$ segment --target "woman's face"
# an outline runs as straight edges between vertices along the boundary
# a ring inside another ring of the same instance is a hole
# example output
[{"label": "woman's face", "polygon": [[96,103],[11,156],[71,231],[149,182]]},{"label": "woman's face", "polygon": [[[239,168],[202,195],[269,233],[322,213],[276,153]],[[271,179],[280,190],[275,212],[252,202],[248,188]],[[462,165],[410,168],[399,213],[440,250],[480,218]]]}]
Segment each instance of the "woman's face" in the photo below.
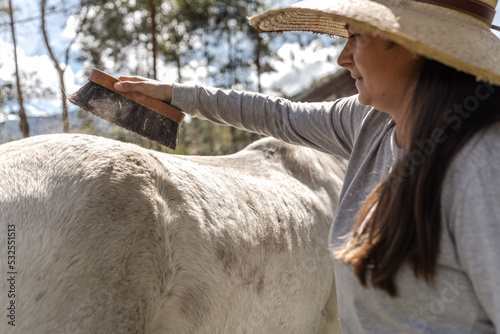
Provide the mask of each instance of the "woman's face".
[{"label": "woman's face", "polygon": [[356,86],[358,90],[360,103],[371,106],[379,110],[390,114],[395,118],[402,115],[408,106],[414,91],[417,75],[415,69],[419,57],[403,47],[379,37],[363,31],[352,25],[347,26],[349,34],[348,41],[338,59],[338,64],[351,72],[351,76],[356,80]]}]

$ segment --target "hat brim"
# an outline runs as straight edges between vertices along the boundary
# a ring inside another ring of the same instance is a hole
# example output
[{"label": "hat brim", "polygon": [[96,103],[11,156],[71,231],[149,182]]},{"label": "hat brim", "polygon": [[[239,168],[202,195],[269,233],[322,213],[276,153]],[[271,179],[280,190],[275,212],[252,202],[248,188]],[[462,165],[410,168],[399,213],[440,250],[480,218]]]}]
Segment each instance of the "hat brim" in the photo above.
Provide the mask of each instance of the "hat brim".
[{"label": "hat brim", "polygon": [[268,11],[250,18],[250,24],[261,32],[307,31],[315,33],[347,37],[346,24],[354,24],[363,29],[397,43],[421,55],[475,76],[479,80],[483,80],[500,86],[500,39],[492,33],[487,23],[479,19],[458,11],[421,2],[404,0],[400,1],[386,0],[380,2],[369,0],[340,0],[336,2],[320,0],[305,0],[291,7]]}]

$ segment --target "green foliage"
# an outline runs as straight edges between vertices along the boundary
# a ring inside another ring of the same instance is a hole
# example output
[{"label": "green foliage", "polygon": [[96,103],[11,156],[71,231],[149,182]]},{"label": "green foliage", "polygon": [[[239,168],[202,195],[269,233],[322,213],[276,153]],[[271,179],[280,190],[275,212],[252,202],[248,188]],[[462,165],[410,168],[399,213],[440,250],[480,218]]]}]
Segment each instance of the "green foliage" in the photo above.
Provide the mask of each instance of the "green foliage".
[{"label": "green foliage", "polygon": [[134,47],[138,42],[136,27],[127,23],[133,10],[129,5],[129,0],[90,0],[88,3],[89,8],[83,14],[88,16],[81,29],[84,37],[80,40],[82,47],[82,55],[80,60],[90,60],[93,66],[100,68],[105,68],[105,62],[109,59],[118,65],[118,69],[120,69],[120,64],[127,63],[127,50]]},{"label": "green foliage", "polygon": [[[178,81],[182,81],[184,68],[193,60],[207,68],[208,76],[207,80],[220,87],[232,87],[247,88],[252,85],[252,70],[262,74],[262,69],[273,70],[268,66],[257,64],[263,58],[254,51],[248,52],[250,44],[262,54],[269,55],[267,45],[246,22],[246,17],[255,13],[262,5],[262,1],[196,0],[181,1],[177,0],[90,0],[80,15],[88,15],[81,29],[82,61],[86,60],[92,66],[115,72],[126,71],[146,76],[152,76],[151,52],[154,45],[163,62],[176,64],[179,75]],[[257,135],[196,120],[183,124],[179,136],[179,147],[175,153],[218,154],[225,154],[237,151],[256,139]],[[150,142],[141,137],[113,126],[111,136],[117,140],[130,141],[148,148],[152,146]],[[82,123],[80,132],[98,134],[98,130],[90,119],[84,119],[80,116]],[[152,40],[152,6],[157,12],[155,29],[156,40]],[[114,68],[106,68],[106,64],[115,64]],[[130,63],[135,63],[135,67],[131,68]]]},{"label": "green foliage", "polygon": [[[203,83],[223,88],[234,88],[261,91],[260,77],[263,73],[273,71],[271,61],[276,58],[271,49],[273,38],[286,39],[280,35],[267,34],[261,35],[247,23],[248,17],[264,10],[264,0],[89,0],[81,15],[87,15],[84,25],[81,30],[82,60],[86,60],[90,67],[96,67],[116,73],[135,74],[152,77],[157,57],[166,64],[175,64],[178,74],[177,78],[158,78],[162,80],[182,82],[187,78],[188,74],[201,68],[207,73]],[[260,137],[258,135],[194,119],[190,122],[182,124],[179,134],[179,144],[175,153],[211,155],[234,153]],[[132,142],[148,148],[153,147],[149,141],[118,128],[113,128],[111,135],[115,139]],[[288,39],[306,46],[314,39],[312,35],[300,35],[288,34]],[[84,122],[83,131],[95,131],[90,122]],[[106,64],[114,64],[112,68],[106,68]]]},{"label": "green foliage", "polygon": [[111,138],[124,142],[133,143],[146,148],[151,148],[153,147],[153,143],[149,140],[135,133],[117,126],[113,126],[111,129]]},{"label": "green foliage", "polygon": [[94,122],[93,120],[93,116],[88,112],[80,109],[77,113],[77,116],[81,123],[81,125],[79,129],[78,128],[78,133],[91,134],[89,135],[105,136],[105,132],[97,127]]},{"label": "green foliage", "polygon": [[[34,72],[21,72],[21,79],[23,83],[22,89],[24,97],[27,102],[34,99],[44,97],[51,97],[55,96],[55,92],[49,88],[43,87],[41,78]],[[0,112],[7,114],[18,114],[19,109],[17,97],[17,92],[15,84],[13,81],[6,81],[0,80]]]},{"label": "green foliage", "polygon": [[4,110],[5,105],[9,104],[15,100],[14,90],[15,90],[14,86],[12,82],[5,82],[0,80],[0,110]]},{"label": "green foliage", "polygon": [[272,69],[261,62],[266,57],[270,58],[269,46],[247,22],[247,17],[254,14],[263,7],[263,2],[259,0],[246,1],[236,0],[192,0],[188,1],[174,0],[171,7],[172,17],[163,16],[163,20],[172,20],[177,42],[182,41],[187,44],[183,56],[185,65],[191,60],[195,60],[197,64],[204,66],[208,72],[207,82],[218,87],[232,87],[249,88],[256,89],[252,74],[262,75],[261,68]]},{"label": "green foliage", "polygon": [[231,127],[218,125],[198,119],[192,119],[190,123],[185,125],[180,135],[184,138],[180,141],[183,147],[188,148],[187,151],[184,149],[182,151],[188,154],[205,155],[215,155],[230,154],[239,151],[252,142],[262,137],[256,134],[236,129]]},{"label": "green foliage", "polygon": [[8,5],[5,0],[0,0],[0,15],[7,13],[6,14],[10,13],[9,12],[9,8]]}]

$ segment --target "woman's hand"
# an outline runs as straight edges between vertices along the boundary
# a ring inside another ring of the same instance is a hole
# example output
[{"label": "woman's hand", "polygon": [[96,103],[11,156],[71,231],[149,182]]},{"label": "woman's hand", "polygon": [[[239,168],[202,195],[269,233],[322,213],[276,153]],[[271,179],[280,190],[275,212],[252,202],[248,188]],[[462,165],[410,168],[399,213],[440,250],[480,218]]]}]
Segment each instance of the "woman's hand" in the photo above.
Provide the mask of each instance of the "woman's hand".
[{"label": "woman's hand", "polygon": [[172,98],[172,86],[168,84],[159,81],[138,76],[121,76],[117,79],[121,80],[113,85],[115,89],[120,92],[138,92],[162,101],[171,102]]}]

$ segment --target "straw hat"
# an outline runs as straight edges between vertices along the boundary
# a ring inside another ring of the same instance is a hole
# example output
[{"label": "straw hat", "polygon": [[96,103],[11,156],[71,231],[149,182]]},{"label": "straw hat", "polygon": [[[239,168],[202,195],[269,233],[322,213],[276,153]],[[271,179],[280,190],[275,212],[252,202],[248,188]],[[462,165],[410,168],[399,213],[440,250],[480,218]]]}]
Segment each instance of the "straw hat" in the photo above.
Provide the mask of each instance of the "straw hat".
[{"label": "straw hat", "polygon": [[354,24],[375,34],[397,43],[419,54],[475,76],[480,79],[500,86],[500,39],[491,32],[492,22],[498,0],[304,0],[290,7],[268,11],[250,18],[250,24],[261,32],[306,31],[317,33],[347,37],[346,24]]}]

